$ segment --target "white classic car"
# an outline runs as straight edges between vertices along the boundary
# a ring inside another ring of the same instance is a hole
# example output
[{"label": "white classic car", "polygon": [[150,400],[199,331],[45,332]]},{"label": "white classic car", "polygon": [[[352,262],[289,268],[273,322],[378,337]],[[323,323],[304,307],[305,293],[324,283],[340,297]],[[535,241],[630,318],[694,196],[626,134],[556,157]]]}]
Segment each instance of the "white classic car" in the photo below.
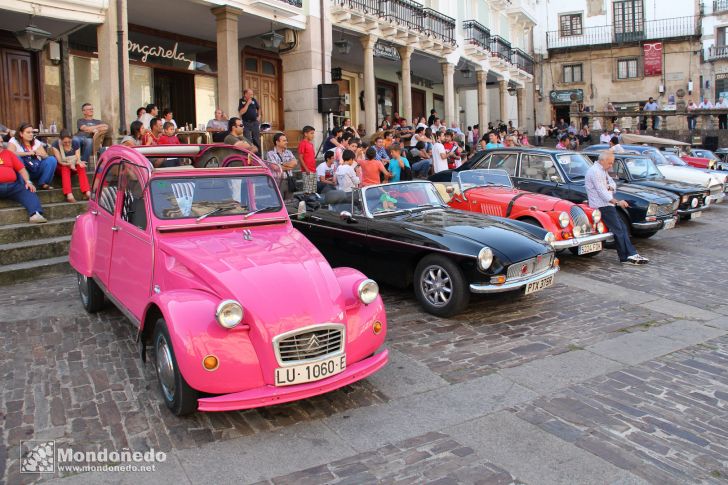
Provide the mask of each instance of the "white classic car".
[{"label": "white classic car", "polygon": [[718,203],[723,201],[728,190],[728,172],[721,172],[705,169],[701,169],[690,166],[676,155],[668,152],[656,152],[663,156],[654,157],[660,171],[667,179],[704,186],[710,190],[710,194],[709,198],[711,203]]}]

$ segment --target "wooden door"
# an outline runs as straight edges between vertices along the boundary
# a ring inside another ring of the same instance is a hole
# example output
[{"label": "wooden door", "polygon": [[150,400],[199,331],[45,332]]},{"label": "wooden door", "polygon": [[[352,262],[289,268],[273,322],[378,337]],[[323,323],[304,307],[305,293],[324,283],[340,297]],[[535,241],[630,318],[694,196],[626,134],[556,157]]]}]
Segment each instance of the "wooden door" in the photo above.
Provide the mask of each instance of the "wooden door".
[{"label": "wooden door", "polygon": [[159,115],[161,117],[163,109],[171,109],[173,113],[173,117],[179,127],[189,123],[196,126],[195,90],[194,81],[194,75],[180,72],[154,69],[154,99],[160,110]]},{"label": "wooden door", "polygon": [[261,123],[270,123],[272,130],[283,130],[282,107],[282,87],[280,83],[281,75],[280,59],[275,58],[268,55],[260,55],[256,53],[245,52],[243,60],[243,89],[249,88],[253,90],[254,96],[259,102],[261,110]]},{"label": "wooden door", "polygon": [[33,72],[32,54],[28,52],[8,49],[0,49],[0,79],[3,86],[0,96],[0,111],[1,121],[9,127],[15,129],[23,122],[29,122],[34,126],[38,125],[35,82]]},{"label": "wooden door", "polygon": [[411,120],[413,127],[417,123],[414,121],[421,117],[427,118],[429,114],[426,109],[426,93],[421,90],[412,88],[411,92],[412,104],[412,114],[413,120]]}]

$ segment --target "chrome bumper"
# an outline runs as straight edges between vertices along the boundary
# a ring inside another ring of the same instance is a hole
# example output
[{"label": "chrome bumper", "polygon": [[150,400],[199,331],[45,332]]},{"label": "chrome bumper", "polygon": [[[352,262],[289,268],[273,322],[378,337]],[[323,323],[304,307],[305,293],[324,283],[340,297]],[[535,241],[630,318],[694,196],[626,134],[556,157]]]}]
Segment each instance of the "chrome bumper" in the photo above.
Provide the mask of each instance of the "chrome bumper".
[{"label": "chrome bumper", "polygon": [[631,225],[633,229],[642,230],[656,230],[662,228],[664,224],[664,220],[657,220],[657,221],[637,223],[632,223]]},{"label": "chrome bumper", "polygon": [[717,203],[721,203],[725,198],[726,194],[722,192],[721,192],[714,195],[712,195],[708,196],[708,198],[711,202],[711,204]]},{"label": "chrome bumper", "polygon": [[678,210],[677,213],[679,215],[688,215],[693,213],[702,211],[708,208],[710,206],[706,205],[703,205],[705,206],[701,206],[694,208],[683,210]]},{"label": "chrome bumper", "polygon": [[550,245],[556,250],[566,249],[596,242],[613,240],[613,235],[610,231],[605,233],[598,234],[582,237],[555,241]]},{"label": "chrome bumper", "polygon": [[556,274],[560,268],[558,267],[553,267],[546,271],[533,276],[499,285],[495,284],[473,283],[470,284],[470,291],[473,293],[484,294],[505,292],[515,290],[523,287],[530,283]]}]

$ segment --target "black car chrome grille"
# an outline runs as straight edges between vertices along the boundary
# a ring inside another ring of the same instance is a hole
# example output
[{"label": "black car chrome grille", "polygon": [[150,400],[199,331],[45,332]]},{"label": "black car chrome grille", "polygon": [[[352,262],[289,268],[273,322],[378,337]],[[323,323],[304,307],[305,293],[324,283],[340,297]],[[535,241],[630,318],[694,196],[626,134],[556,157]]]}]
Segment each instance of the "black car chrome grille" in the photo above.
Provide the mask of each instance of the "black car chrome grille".
[{"label": "black car chrome grille", "polygon": [[281,363],[303,362],[322,359],[331,354],[334,354],[341,351],[343,347],[344,333],[342,325],[323,325],[302,330],[297,333],[287,334],[282,338],[275,340],[275,346],[278,359]]},{"label": "black car chrome grille", "polygon": [[[687,210],[695,208],[702,207],[705,203],[705,194],[694,194],[690,195],[688,201],[680,204],[679,209],[682,210]],[[693,202],[694,198],[698,200],[697,205],[693,206]]]},{"label": "black car chrome grille", "polygon": [[538,256],[521,262],[511,264],[508,268],[507,273],[507,281],[526,277],[544,272],[550,268],[553,262],[554,254],[550,253],[551,254]]},{"label": "black car chrome grille", "polygon": [[575,226],[589,226],[590,224],[588,217],[582,208],[575,205],[571,207],[570,212],[571,219],[572,219]]},{"label": "black car chrome grille", "polygon": [[677,208],[672,204],[662,204],[664,205],[659,205],[657,208],[656,216],[660,217],[663,216],[672,215]]}]

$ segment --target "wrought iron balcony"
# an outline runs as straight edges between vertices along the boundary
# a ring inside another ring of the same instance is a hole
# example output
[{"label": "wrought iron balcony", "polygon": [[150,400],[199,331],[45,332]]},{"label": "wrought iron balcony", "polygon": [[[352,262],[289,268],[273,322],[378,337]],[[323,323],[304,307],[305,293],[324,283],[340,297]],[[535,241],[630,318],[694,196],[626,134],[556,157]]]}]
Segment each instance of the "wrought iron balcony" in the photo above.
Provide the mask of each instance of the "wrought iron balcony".
[{"label": "wrought iron balcony", "polygon": [[650,40],[659,40],[674,38],[700,36],[700,23],[698,17],[691,16],[657,20],[583,28],[580,35],[565,35],[560,31],[553,31],[547,32],[547,49],[562,49],[586,47],[590,48],[597,45],[622,44]]},{"label": "wrought iron balcony", "polygon": [[517,48],[513,48],[511,52],[511,62],[515,65],[521,70],[529,74],[534,75],[534,62],[533,58],[523,51]]},{"label": "wrought iron balcony", "polygon": [[303,0],[278,0],[290,5],[301,8],[302,6]]},{"label": "wrought iron balcony", "polygon": [[336,0],[336,3],[342,7],[357,11],[362,13],[379,17],[383,17],[380,6],[380,0]]},{"label": "wrought iron balcony", "polygon": [[711,46],[708,50],[708,54],[706,58],[707,61],[712,61],[717,60],[728,59],[728,46]]},{"label": "wrought iron balcony", "polygon": [[424,14],[422,6],[412,0],[380,0],[380,15],[387,20],[398,25],[404,26],[411,30],[424,31]]},{"label": "wrought iron balcony", "polygon": [[424,32],[439,39],[448,44],[455,45],[455,33],[456,23],[455,19],[429,8],[423,8],[424,18]]},{"label": "wrought iron balcony", "polygon": [[724,11],[728,10],[728,0],[714,0],[713,3],[713,13],[723,12]]},{"label": "wrought iron balcony", "polygon": [[496,35],[490,37],[490,50],[493,56],[497,57],[501,59],[505,60],[510,63],[511,61],[511,50],[512,52],[511,44],[501,37]]},{"label": "wrought iron balcony", "polygon": [[478,22],[474,20],[465,20],[463,23],[463,28],[465,40],[468,44],[475,45],[484,50],[490,50],[490,45],[491,35],[489,29]]}]

